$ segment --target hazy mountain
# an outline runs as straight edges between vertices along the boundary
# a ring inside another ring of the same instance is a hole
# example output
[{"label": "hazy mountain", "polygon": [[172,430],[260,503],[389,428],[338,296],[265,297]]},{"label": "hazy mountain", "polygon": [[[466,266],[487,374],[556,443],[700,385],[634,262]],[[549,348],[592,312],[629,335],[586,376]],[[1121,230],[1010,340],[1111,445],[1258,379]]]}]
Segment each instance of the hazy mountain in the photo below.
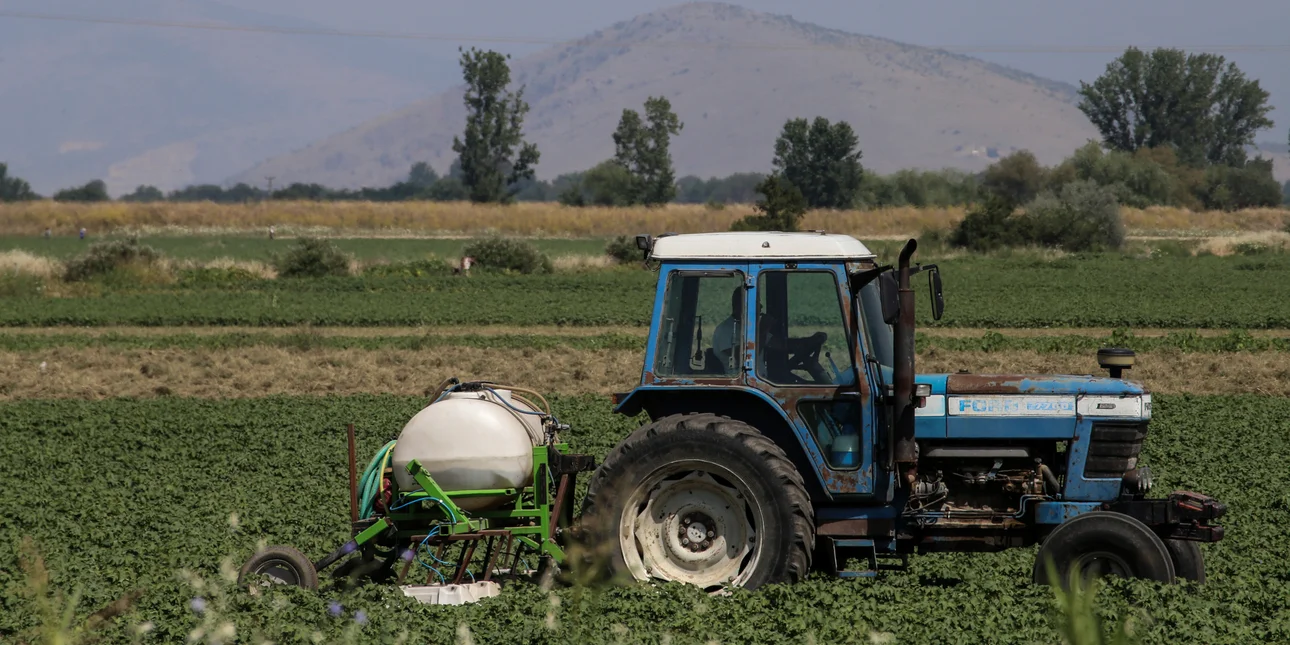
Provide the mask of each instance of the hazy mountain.
[{"label": "hazy mountain", "polygon": [[[1074,105],[1074,87],[964,56],[835,30],[725,4],[699,3],[675,6],[624,21],[573,42],[512,61],[513,80],[524,85],[532,109],[525,121],[526,134],[543,152],[536,172],[543,178],[587,168],[614,153],[611,134],[624,107],[639,108],[649,95],[667,95],[685,125],[672,147],[678,174],[722,175],[738,171],[769,170],[774,139],[787,118],[821,116],[849,121],[859,133],[865,167],[884,173],[907,167],[980,169],[991,162],[990,155],[1027,147],[1046,163],[1055,163],[1098,133]],[[443,173],[452,161],[451,139],[463,129],[465,115],[459,87],[280,157],[271,159],[233,178],[248,181],[272,174],[282,181],[305,181],[349,187],[385,185],[403,176],[412,162],[427,161]]]},{"label": "hazy mountain", "polygon": [[[431,64],[394,43],[363,41],[360,49],[347,39],[86,23],[11,19],[0,21],[0,96],[5,97],[0,127],[1,159],[42,193],[97,178],[106,180],[113,195],[150,183],[168,190],[195,181],[220,181],[254,163],[407,104],[452,81],[421,72],[428,67],[452,74],[453,59],[443,59]],[[204,2],[169,0],[114,0],[110,7],[118,15],[155,21],[306,27],[311,23]],[[58,11],[60,2],[41,3],[39,9]]]}]

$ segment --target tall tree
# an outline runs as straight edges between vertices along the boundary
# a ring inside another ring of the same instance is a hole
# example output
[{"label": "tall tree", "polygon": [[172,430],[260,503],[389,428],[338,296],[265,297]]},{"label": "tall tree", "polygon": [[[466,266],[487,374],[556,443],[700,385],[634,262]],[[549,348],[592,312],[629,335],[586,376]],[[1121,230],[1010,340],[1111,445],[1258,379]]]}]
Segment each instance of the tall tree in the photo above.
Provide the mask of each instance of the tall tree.
[{"label": "tall tree", "polygon": [[40,198],[31,189],[29,183],[20,178],[8,176],[7,163],[0,163],[0,202],[11,202],[32,200]]},{"label": "tall tree", "polygon": [[1245,147],[1251,143],[1256,132],[1274,125],[1267,115],[1272,108],[1267,102],[1269,94],[1222,56],[1211,54],[1187,54],[1178,49],[1158,48],[1149,53],[1131,47],[1106,67],[1106,72],[1091,84],[1081,82],[1079,107],[1100,131],[1107,147],[1129,152],[1142,148],[1173,147],[1182,161],[1191,165],[1218,164],[1241,166],[1246,160]]},{"label": "tall tree", "polygon": [[534,177],[533,166],[540,160],[536,145],[522,141],[522,123],[529,106],[523,99],[523,86],[513,93],[506,89],[510,82],[509,57],[493,51],[485,52],[472,48],[463,52],[460,61],[467,88],[464,95],[468,118],[463,140],[454,136],[453,149],[459,156],[462,178],[472,202],[511,202],[515,193],[514,186],[519,180]]},{"label": "tall tree", "polygon": [[803,118],[788,120],[775,144],[773,164],[783,176],[802,193],[811,208],[848,208],[853,206],[860,189],[863,171],[860,162],[862,153],[858,148],[858,138],[850,125],[843,120],[833,124],[823,117],[816,117],[812,123]]},{"label": "tall tree", "polygon": [[614,161],[629,171],[633,178],[629,203],[642,203],[646,205],[659,205],[670,201],[676,196],[676,183],[669,147],[671,137],[680,133],[684,125],[673,111],[667,97],[648,97],[645,103],[645,116],[643,122],[640,113],[625,108],[613,137],[616,151]]}]

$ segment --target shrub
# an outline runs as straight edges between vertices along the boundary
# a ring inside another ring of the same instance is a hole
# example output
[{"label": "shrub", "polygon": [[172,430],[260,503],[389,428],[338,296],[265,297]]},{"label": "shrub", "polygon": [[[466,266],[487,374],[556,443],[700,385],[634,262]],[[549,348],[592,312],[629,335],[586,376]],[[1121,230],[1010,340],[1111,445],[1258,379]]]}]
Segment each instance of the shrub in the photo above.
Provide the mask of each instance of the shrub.
[{"label": "shrub", "polygon": [[312,277],[341,276],[349,274],[349,258],[327,240],[312,238],[300,238],[295,247],[289,250],[284,257],[274,257],[274,264],[280,277]]},{"label": "shrub", "polygon": [[1029,150],[1020,150],[1001,159],[987,168],[982,177],[982,188],[989,192],[1010,200],[1014,204],[1021,204],[1030,201],[1043,189],[1047,176],[1047,171]]},{"label": "shrub", "polygon": [[1031,236],[1029,232],[1029,220],[1015,214],[1015,208],[1011,199],[992,192],[985,200],[969,209],[964,218],[949,235],[947,240],[950,245],[975,251],[987,251],[1002,247],[1021,246],[1029,243]]},{"label": "shrub", "polygon": [[98,276],[103,276],[132,265],[139,266],[149,266],[161,258],[161,254],[149,246],[139,244],[137,237],[124,240],[112,240],[93,243],[86,252],[67,262],[63,278],[70,282],[86,280]]},{"label": "shrub", "polygon": [[509,271],[527,274],[534,273],[550,273],[553,269],[550,259],[542,253],[531,243],[523,240],[511,238],[492,237],[474,242],[466,246],[463,251],[464,255],[471,257],[482,267],[498,270]]},{"label": "shrub", "polygon": [[101,180],[93,180],[79,187],[64,189],[57,192],[53,197],[54,201],[67,202],[101,202],[110,201],[110,197],[107,191],[105,183]]},{"label": "shrub", "polygon": [[641,250],[636,247],[634,238],[626,236],[618,236],[606,244],[605,253],[620,263],[629,263],[641,260],[642,254]]},{"label": "shrub", "polygon": [[807,209],[807,202],[801,191],[789,180],[778,174],[772,174],[760,183],[756,189],[766,197],[756,203],[755,208],[761,214],[747,216],[733,223],[731,231],[797,231],[797,224]]},{"label": "shrub", "polygon": [[1061,248],[1073,252],[1119,249],[1123,246],[1126,231],[1114,192],[1091,181],[1081,180],[1064,185],[1058,193],[1047,191],[1026,206],[1027,231],[1033,243]]},{"label": "shrub", "polygon": [[1260,207],[1272,207],[1280,205],[1284,198],[1281,185],[1273,178],[1271,160],[1257,158],[1248,162],[1242,167],[1212,166],[1206,169],[1199,196],[1205,207],[1209,209],[1231,211]]}]

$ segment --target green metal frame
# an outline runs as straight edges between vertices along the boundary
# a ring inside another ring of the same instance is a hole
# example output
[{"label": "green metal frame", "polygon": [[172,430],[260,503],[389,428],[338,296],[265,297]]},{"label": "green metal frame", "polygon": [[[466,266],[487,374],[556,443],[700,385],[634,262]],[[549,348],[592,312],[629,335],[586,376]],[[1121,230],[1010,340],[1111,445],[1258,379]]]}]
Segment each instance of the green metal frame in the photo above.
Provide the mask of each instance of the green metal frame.
[{"label": "green metal frame", "polygon": [[[422,490],[395,496],[398,506],[421,500],[422,504],[408,506],[406,511],[390,512],[354,537],[355,545],[361,547],[384,534],[391,528],[395,529],[394,537],[408,539],[426,533],[425,522],[438,529],[438,535],[459,535],[492,528],[505,528],[521,543],[543,555],[548,555],[558,563],[566,562],[566,554],[554,538],[555,528],[552,524],[552,513],[558,489],[554,494],[551,489],[558,484],[551,474],[548,446],[534,446],[533,451],[533,476],[531,484],[521,489],[491,489],[444,491],[417,460],[412,460],[406,467]],[[465,512],[455,503],[455,499],[498,495],[515,496],[514,506],[469,513]],[[416,529],[398,528],[403,521],[418,524]],[[562,453],[568,450],[568,444],[557,444],[553,447]]]}]

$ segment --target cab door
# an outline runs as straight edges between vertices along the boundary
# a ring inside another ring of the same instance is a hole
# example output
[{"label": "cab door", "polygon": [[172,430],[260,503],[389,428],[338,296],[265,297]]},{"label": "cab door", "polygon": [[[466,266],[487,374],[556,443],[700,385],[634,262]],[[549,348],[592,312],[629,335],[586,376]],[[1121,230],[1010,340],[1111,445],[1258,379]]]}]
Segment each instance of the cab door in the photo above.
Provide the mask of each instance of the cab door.
[{"label": "cab door", "polygon": [[845,268],[841,265],[793,263],[750,264],[750,278],[755,286],[755,296],[746,302],[747,340],[752,351],[747,353],[745,369],[750,384],[778,401],[794,425],[794,430],[828,490],[833,495],[872,495],[874,488],[874,442],[868,382],[858,373],[859,355]]}]

